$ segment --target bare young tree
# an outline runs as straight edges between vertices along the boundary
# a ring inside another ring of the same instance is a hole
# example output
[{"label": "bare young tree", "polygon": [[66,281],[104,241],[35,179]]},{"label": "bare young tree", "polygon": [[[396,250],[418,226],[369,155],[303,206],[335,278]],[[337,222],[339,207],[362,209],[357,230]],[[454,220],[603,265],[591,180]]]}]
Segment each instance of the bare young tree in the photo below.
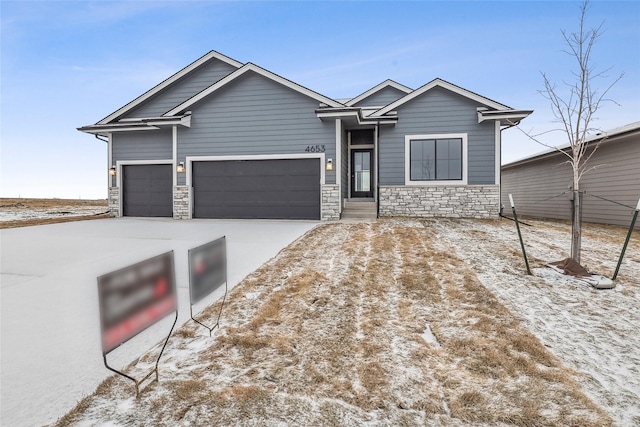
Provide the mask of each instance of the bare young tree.
[{"label": "bare young tree", "polygon": [[545,146],[556,149],[567,157],[566,163],[572,168],[573,174],[572,194],[573,198],[571,258],[580,264],[581,242],[581,199],[580,182],[585,173],[598,167],[589,165],[589,161],[601,144],[605,142],[606,137],[587,143],[587,139],[597,131],[600,131],[592,125],[597,112],[606,101],[615,102],[607,98],[608,91],[624,76],[621,74],[605,85],[603,89],[597,85],[602,79],[608,80],[607,74],[613,67],[600,70],[594,65],[592,58],[593,47],[602,34],[604,22],[596,27],[588,28],[586,20],[590,2],[587,0],[581,5],[578,31],[569,33],[562,29],[562,35],[567,47],[562,51],[573,59],[577,68],[571,71],[571,80],[563,81],[561,85],[556,85],[546,73],[541,72],[544,82],[544,90],[537,91],[549,101],[556,122],[561,124],[560,130],[566,134],[569,147],[564,149],[552,146],[540,140],[538,135],[525,134],[535,141]]}]

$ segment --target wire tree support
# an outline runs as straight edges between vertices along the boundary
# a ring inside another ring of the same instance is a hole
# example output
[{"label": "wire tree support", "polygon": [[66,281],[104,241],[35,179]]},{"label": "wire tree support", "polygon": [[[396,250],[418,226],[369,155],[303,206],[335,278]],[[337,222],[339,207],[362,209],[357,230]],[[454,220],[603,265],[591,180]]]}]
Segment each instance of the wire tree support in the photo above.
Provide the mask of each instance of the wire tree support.
[{"label": "wire tree support", "polygon": [[509,194],[509,198],[512,209],[512,211],[516,225],[517,230],[522,251],[526,267],[527,273],[528,275],[532,275],[529,265],[525,247],[522,236],[517,215],[515,206],[512,194]]},{"label": "wire tree support", "polygon": [[634,229],[637,218],[640,211],[640,198],[638,204],[635,209],[633,217],[622,249],[616,269],[612,278],[612,280],[616,280],[618,274],[629,242]]}]

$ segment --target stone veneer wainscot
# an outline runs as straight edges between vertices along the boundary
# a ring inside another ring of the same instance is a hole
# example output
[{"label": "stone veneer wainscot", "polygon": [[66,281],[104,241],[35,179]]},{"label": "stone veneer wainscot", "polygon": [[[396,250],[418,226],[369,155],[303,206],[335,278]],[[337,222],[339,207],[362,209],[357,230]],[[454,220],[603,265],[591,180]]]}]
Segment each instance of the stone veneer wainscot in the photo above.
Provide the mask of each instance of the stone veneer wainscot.
[{"label": "stone veneer wainscot", "polygon": [[190,219],[189,186],[173,186],[173,219]]},{"label": "stone veneer wainscot", "polygon": [[469,185],[467,186],[381,186],[379,190],[379,216],[441,217],[448,217],[489,218],[498,215],[500,202],[499,185]]},{"label": "stone veneer wainscot", "polygon": [[109,187],[108,194],[108,204],[110,216],[115,217],[119,217],[120,195],[120,187]]},{"label": "stone veneer wainscot", "polygon": [[336,220],[340,220],[340,200],[339,185],[322,185],[321,216],[321,220],[325,221]]}]

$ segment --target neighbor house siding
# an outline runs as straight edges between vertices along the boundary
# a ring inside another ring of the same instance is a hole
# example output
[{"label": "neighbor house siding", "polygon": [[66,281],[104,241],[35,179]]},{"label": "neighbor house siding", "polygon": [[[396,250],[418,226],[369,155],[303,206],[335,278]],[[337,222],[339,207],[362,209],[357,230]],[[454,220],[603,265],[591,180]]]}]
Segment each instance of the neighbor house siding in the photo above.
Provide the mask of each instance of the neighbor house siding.
[{"label": "neighbor house siding", "polygon": [[139,106],[127,113],[124,117],[134,118],[147,117],[157,117],[162,115],[189,98],[236,70],[233,66],[216,59],[210,61],[191,73],[188,78],[179,80],[164,90],[154,96]]},{"label": "neighbor house siding", "polygon": [[170,129],[162,129],[160,130],[131,132],[121,133],[114,133],[112,139],[112,157],[114,165],[117,161],[134,160],[161,160],[172,159],[172,135]]},{"label": "neighbor house siding", "polygon": [[[636,134],[607,141],[601,146],[590,160],[590,165],[599,167],[586,173],[581,180],[580,188],[587,193],[583,200],[583,221],[628,226],[633,214],[633,209],[599,199],[595,195],[635,208],[640,196],[640,135]],[[502,200],[508,200],[508,195],[512,193],[519,214],[545,218],[571,219],[571,203],[572,170],[562,155],[555,154],[523,164],[502,168]]]},{"label": "neighbor house siding", "polygon": [[[279,154],[306,154],[305,149],[310,146],[324,145],[326,159],[336,159],[335,146],[335,121],[321,122],[314,113],[319,105],[318,101],[301,94],[251,71],[189,108],[193,111],[191,128],[178,128],[178,162],[185,161],[186,156],[268,155]],[[325,183],[335,184],[335,169],[326,172]],[[184,176],[179,176],[179,185],[185,182]]]},{"label": "neighbor house siding", "polygon": [[427,134],[468,133],[468,185],[495,185],[495,125],[493,121],[478,123],[477,109],[479,105],[468,99],[442,88],[434,88],[423,95],[406,103],[398,108],[398,121],[395,127],[381,126],[379,151],[381,160],[380,167],[380,185],[403,185],[405,181],[405,135]]},{"label": "neighbor house siding", "polygon": [[387,105],[393,102],[406,95],[406,93],[400,90],[390,86],[387,86],[364,99],[353,105],[358,107],[373,106],[378,106],[382,107]]}]

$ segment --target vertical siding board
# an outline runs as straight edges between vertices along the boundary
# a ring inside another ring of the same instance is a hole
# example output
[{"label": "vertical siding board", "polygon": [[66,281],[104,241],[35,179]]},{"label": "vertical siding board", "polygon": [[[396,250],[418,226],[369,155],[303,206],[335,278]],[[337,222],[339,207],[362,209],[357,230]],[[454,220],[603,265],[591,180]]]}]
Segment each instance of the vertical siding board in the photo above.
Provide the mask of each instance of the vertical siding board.
[{"label": "vertical siding board", "polygon": [[[321,122],[314,112],[319,107],[319,102],[256,73],[249,72],[214,93],[192,107],[192,119],[190,128],[178,128],[178,161],[185,161],[186,156],[268,155],[277,154],[304,154],[307,146],[324,145],[326,159],[336,159],[335,146],[335,121]],[[326,171],[325,180],[327,184],[335,184],[335,167],[333,171]]]},{"label": "vertical siding board", "polygon": [[385,106],[393,102],[406,95],[406,93],[400,90],[390,86],[387,86],[364,99],[353,105],[358,107],[375,106]]},{"label": "vertical siding board", "polygon": [[189,98],[236,70],[233,66],[216,59],[213,59],[190,74],[185,78],[179,80],[126,114],[124,117],[132,118],[147,117],[156,117],[160,116]]},{"label": "vertical siding board", "polygon": [[468,133],[468,185],[495,185],[495,126],[493,122],[477,123],[477,103],[442,88],[434,88],[423,95],[405,104],[398,108],[398,123],[393,127],[381,127],[380,138],[380,185],[404,185],[404,136],[411,134]]},{"label": "vertical siding board", "polygon": [[[597,195],[635,208],[640,196],[640,135],[635,135],[605,142],[591,158],[590,165],[599,167],[585,174],[581,181],[581,188],[587,194],[583,202],[583,220],[587,222],[605,223],[624,226],[629,226],[633,209],[611,203],[592,196]],[[569,188],[572,184],[572,172],[570,166],[562,163],[564,161],[559,154],[527,164],[505,168],[502,173],[502,196],[507,198],[509,193],[513,194],[520,212],[525,215],[544,218],[570,219],[571,205],[569,198]],[[563,192],[567,191],[566,195],[546,201],[541,201]]]}]

